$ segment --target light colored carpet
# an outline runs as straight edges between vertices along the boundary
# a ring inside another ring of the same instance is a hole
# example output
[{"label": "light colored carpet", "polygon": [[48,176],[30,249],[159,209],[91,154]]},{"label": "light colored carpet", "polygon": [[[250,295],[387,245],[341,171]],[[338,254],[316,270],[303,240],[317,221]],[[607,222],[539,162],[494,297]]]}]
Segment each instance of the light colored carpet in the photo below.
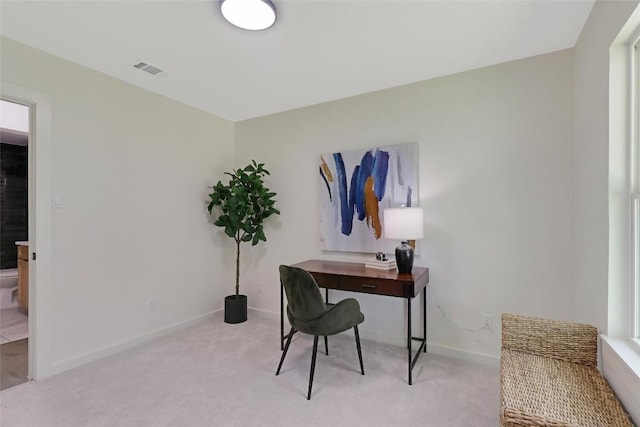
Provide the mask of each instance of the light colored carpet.
[{"label": "light colored carpet", "polygon": [[224,324],[220,312],[214,318],[131,350],[94,362],[41,381],[22,384],[2,392],[0,422],[3,427],[110,426],[368,426],[498,426],[499,388],[498,368],[427,354],[422,356],[414,370],[414,384],[410,387],[406,381],[406,353],[404,349],[367,340],[365,331],[361,329],[362,349],[366,376],[360,376],[355,342],[352,335],[343,334],[329,338],[330,356],[318,353],[312,399],[306,400],[312,338],[301,334],[295,336],[279,377],[274,375],[280,357],[278,321],[250,311],[248,322],[235,325]]}]

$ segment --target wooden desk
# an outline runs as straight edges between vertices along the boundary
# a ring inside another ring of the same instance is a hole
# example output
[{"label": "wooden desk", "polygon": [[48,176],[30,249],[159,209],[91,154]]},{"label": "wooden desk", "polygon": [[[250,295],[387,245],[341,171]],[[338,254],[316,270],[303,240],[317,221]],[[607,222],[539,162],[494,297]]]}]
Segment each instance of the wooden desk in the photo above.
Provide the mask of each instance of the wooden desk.
[{"label": "wooden desk", "polygon": [[[426,289],[429,279],[429,272],[427,268],[414,267],[411,274],[401,274],[394,270],[389,271],[366,268],[364,264],[316,260],[309,260],[293,265],[307,271],[313,276],[319,287],[325,288],[325,298],[328,303],[328,290],[331,289],[387,296],[406,298],[407,302],[407,338],[408,360],[408,384],[412,385],[412,370],[422,352],[426,353],[427,326],[426,321]],[[422,311],[423,337],[412,337],[411,313],[412,299],[422,293]],[[281,284],[281,350],[285,339],[284,330],[284,291]],[[420,342],[417,352],[413,357],[412,346],[413,339]]]}]

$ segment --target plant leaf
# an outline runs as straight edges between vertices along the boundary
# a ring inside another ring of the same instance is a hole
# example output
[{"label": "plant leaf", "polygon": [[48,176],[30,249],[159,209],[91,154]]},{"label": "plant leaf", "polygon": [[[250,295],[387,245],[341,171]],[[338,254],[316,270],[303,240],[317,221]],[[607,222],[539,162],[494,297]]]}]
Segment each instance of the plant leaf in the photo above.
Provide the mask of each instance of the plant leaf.
[{"label": "plant leaf", "polygon": [[209,195],[210,201],[206,208],[212,216],[216,214],[214,207],[219,205],[221,212],[213,224],[224,228],[225,234],[239,242],[251,242],[253,246],[266,239],[262,222],[271,215],[280,214],[279,210],[275,208],[276,202],[274,198],[277,194],[269,189],[265,184],[263,178],[270,174],[263,163],[258,163],[253,159],[248,165],[225,173],[230,178],[226,184],[219,180],[214,187],[208,187],[213,190]]}]

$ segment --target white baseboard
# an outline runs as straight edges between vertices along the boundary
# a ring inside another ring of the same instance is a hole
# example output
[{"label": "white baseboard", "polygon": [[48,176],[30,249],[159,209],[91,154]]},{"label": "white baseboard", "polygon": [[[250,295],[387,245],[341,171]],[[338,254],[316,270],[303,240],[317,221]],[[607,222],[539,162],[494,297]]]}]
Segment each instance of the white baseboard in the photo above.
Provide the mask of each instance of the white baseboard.
[{"label": "white baseboard", "polygon": [[[250,307],[248,307],[248,311],[253,313],[261,317],[279,321],[280,317],[278,313],[261,309]],[[289,325],[288,324],[288,322],[285,318],[285,323],[287,323],[285,326]]]},{"label": "white baseboard", "polygon": [[[45,378],[119,352],[127,350],[210,319],[224,310],[221,308],[209,313],[130,339],[94,350],[81,355],[55,362],[51,366],[46,375],[38,379]],[[466,361],[494,366],[499,366],[499,358],[494,356],[449,347],[435,343],[427,342],[427,352]],[[401,347],[406,346],[406,338],[361,328],[361,338]],[[280,315],[275,312],[249,307],[250,315],[276,321],[280,321]]]},{"label": "white baseboard", "polygon": [[463,350],[445,346],[431,343],[428,343],[428,352],[435,354],[462,360],[496,367],[499,367],[500,363],[500,358],[496,356]]},{"label": "white baseboard", "polygon": [[[443,356],[476,363],[492,366],[499,366],[500,362],[499,357],[485,354],[467,351],[438,344],[427,341],[427,352]],[[359,329],[361,338],[370,340],[386,344],[402,347],[406,347],[406,337],[397,336],[379,332],[360,327]],[[279,313],[249,307],[249,310],[259,316],[279,321],[280,317]],[[285,320],[285,329],[289,328],[288,320]]]},{"label": "white baseboard", "polygon": [[[499,357],[488,355],[450,347],[427,341],[427,352],[443,356],[471,362],[494,366],[499,366]],[[362,339],[370,339],[374,341],[401,347],[406,347],[406,337],[396,336],[366,329],[367,328],[359,328]],[[418,344],[416,341],[416,348]]]},{"label": "white baseboard", "polygon": [[223,310],[222,308],[206,314],[166,327],[151,332],[131,339],[129,339],[91,351],[81,355],[55,362],[52,365],[45,376],[37,379],[42,379],[99,359],[110,355],[124,351],[178,331],[196,324],[210,319],[217,313]]}]

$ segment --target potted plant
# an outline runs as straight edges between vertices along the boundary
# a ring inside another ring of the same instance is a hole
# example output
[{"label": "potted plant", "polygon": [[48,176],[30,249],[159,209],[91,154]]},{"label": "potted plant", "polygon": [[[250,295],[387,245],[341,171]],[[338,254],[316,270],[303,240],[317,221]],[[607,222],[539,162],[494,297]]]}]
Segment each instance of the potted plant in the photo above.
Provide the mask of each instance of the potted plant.
[{"label": "potted plant", "polygon": [[213,224],[224,228],[224,233],[236,242],[236,274],[235,295],[225,296],[225,305],[224,322],[229,323],[240,323],[247,320],[247,297],[239,293],[240,246],[242,242],[249,242],[253,245],[257,245],[261,241],[266,241],[263,225],[264,220],[274,214],[280,214],[279,210],[275,208],[275,199],[276,193],[269,190],[264,184],[264,175],[271,175],[262,163],[258,164],[254,159],[250,164],[243,168],[224,173],[230,176],[228,183],[224,184],[220,181],[212,187],[213,191],[209,196],[211,200],[208,206],[209,213],[214,215],[214,207],[219,215]]}]

